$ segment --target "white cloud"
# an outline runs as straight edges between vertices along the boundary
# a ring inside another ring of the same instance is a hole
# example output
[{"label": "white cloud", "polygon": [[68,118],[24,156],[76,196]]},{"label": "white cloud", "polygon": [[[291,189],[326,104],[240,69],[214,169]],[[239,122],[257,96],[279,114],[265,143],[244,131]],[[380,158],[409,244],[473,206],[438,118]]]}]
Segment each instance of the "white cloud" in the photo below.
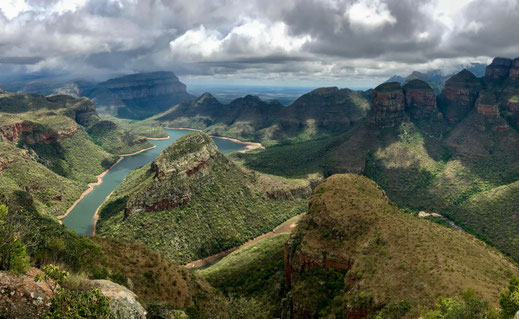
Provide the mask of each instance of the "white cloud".
[{"label": "white cloud", "polygon": [[21,13],[30,9],[30,8],[24,0],[2,0],[0,3],[0,9],[3,13],[6,18],[10,20],[11,20],[16,17]]},{"label": "white cloud", "polygon": [[387,4],[383,3],[379,0],[361,0],[351,5],[347,11],[346,15],[352,27],[358,29],[373,30],[382,27],[388,24],[393,26],[398,20],[392,15],[388,8]]},{"label": "white cloud", "polygon": [[291,36],[285,23],[280,22],[269,25],[257,20],[246,19],[244,22],[232,28],[225,36],[214,30],[207,30],[203,25],[196,29],[189,30],[177,38],[170,42],[170,49],[174,57],[188,61],[211,60],[234,58],[246,58],[267,56],[275,54],[289,54],[298,52],[303,46],[303,45],[311,40],[310,36]]}]

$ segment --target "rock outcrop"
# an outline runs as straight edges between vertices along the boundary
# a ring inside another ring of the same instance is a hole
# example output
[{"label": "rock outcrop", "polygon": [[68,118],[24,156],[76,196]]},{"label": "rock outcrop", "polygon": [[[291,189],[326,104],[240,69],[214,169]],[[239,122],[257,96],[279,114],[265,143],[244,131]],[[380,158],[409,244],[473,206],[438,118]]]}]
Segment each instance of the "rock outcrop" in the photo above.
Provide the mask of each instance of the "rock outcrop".
[{"label": "rock outcrop", "polygon": [[41,271],[35,268],[30,268],[26,275],[20,276],[7,272],[0,271],[0,318],[15,319],[36,319],[40,318],[42,313],[47,310],[50,305],[50,300],[53,295],[52,291],[47,283],[35,281],[36,275],[41,274]]},{"label": "rock outcrop", "polygon": [[405,109],[405,98],[400,84],[396,82],[391,82],[382,84],[375,88],[372,94],[371,122],[380,127],[393,127],[398,125],[406,118]]},{"label": "rock outcrop", "polygon": [[[288,292],[282,318],[314,318],[320,315],[327,317],[324,313],[326,305],[319,305],[324,300],[333,300],[333,309],[342,309],[339,317],[352,318],[364,318],[372,312],[380,310],[379,306],[407,299],[413,304],[434,305],[437,295],[453,296],[470,287],[475,288],[484,300],[496,300],[507,280],[506,270],[499,274],[499,283],[494,280],[494,276],[483,269],[495,269],[495,262],[513,271],[517,268],[504,257],[466,233],[446,228],[400,212],[377,184],[363,176],[348,174],[332,176],[316,188],[310,201],[308,211],[298,224],[285,245],[285,274]],[[452,272],[437,271],[448,264]],[[330,287],[336,284],[344,285],[344,289]]]},{"label": "rock outcrop", "polygon": [[425,82],[421,80],[415,79],[405,84],[403,88],[406,104],[406,110],[410,115],[411,119],[423,119],[432,117],[437,118],[438,113],[436,97],[433,89]]},{"label": "rock outcrop", "polygon": [[91,280],[92,285],[100,290],[103,295],[109,299],[110,303],[110,310],[115,319],[146,319],[146,312],[141,304],[137,300],[137,295],[125,287],[108,280]]},{"label": "rock outcrop", "polygon": [[181,205],[185,205],[189,202],[191,197],[197,190],[195,180],[204,175],[206,169],[214,160],[229,161],[218,150],[212,139],[204,133],[196,132],[187,135],[179,139],[174,144],[163,151],[151,165],[151,172],[154,176],[154,182],[147,187],[143,192],[143,194],[134,196],[128,200],[125,211],[126,215],[142,212],[162,211],[175,208]]},{"label": "rock outcrop", "polygon": [[513,80],[518,80],[519,78],[519,58],[515,58],[512,62],[511,68],[509,72],[509,78]]},{"label": "rock outcrop", "polygon": [[494,58],[491,64],[487,66],[485,74],[485,77],[493,79],[504,79],[508,77],[510,72],[510,69],[512,64],[512,60],[507,58],[495,57],[497,58]]},{"label": "rock outcrop", "polygon": [[494,118],[499,116],[499,107],[498,102],[494,95],[492,93],[488,92],[481,92],[476,102],[476,108],[478,113],[484,115],[488,117],[494,117]]},{"label": "rock outcrop", "polygon": [[185,100],[189,100],[194,98],[186,90],[186,86],[171,72],[154,72],[150,73],[142,73],[129,75],[109,80],[98,84],[96,88],[90,92],[87,92],[87,96],[91,98],[98,107],[115,108],[119,116],[133,118],[144,118],[161,112]]},{"label": "rock outcrop", "polygon": [[452,123],[461,120],[474,106],[482,87],[481,81],[473,74],[465,69],[454,76],[447,80],[445,87],[440,99],[442,101],[443,111],[447,119]]}]

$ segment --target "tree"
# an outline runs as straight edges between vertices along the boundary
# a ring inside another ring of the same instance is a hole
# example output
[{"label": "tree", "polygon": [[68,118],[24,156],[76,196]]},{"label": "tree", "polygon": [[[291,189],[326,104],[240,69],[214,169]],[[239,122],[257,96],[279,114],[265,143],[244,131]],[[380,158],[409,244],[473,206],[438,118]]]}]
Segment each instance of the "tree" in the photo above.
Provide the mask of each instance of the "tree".
[{"label": "tree", "polygon": [[501,317],[506,319],[510,318],[514,318],[515,314],[519,311],[519,278],[516,276],[514,276],[510,279],[508,291],[503,291],[499,298],[499,303],[502,309]]},{"label": "tree", "polygon": [[15,225],[9,220],[8,213],[8,208],[4,205],[0,205],[0,270],[4,270],[11,271],[18,274],[23,274],[30,264],[29,258],[27,254],[25,245],[20,240],[15,232]]}]

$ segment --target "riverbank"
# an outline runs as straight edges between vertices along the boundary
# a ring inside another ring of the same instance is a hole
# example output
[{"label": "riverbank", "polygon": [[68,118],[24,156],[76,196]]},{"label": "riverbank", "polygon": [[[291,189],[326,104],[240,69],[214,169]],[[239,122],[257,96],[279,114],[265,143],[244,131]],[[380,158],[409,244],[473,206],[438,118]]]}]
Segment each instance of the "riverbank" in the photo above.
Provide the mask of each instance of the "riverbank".
[{"label": "riverbank", "polygon": [[[210,137],[224,140],[228,140],[238,144],[245,145],[245,149],[238,151],[239,153],[243,153],[254,150],[258,149],[262,149],[266,148],[260,143],[256,142],[249,142],[241,141],[237,139],[233,138],[225,137],[214,135],[209,135]],[[202,132],[204,131],[199,129],[185,128],[176,128],[166,127],[166,129],[183,130],[194,131],[198,132]]]},{"label": "riverbank", "polygon": [[[133,153],[125,154],[120,155],[119,159],[106,170],[100,174],[96,176],[97,182],[88,184],[88,187],[81,195],[67,210],[64,215],[56,216],[60,224],[63,224],[62,220],[67,217],[70,213],[83,198],[92,191],[97,186],[101,184],[105,175],[114,167],[125,157],[132,156],[152,149],[156,147],[154,144],[153,146],[138,151]],[[165,138],[156,138],[159,139],[169,139],[170,137]]]},{"label": "riverbank", "polygon": [[291,233],[297,224],[304,214],[297,215],[289,219],[283,223],[279,225],[272,231],[261,235],[241,245],[227,250],[211,256],[206,257],[202,259],[196,260],[184,265],[187,269],[196,269],[201,268],[217,261],[237,250],[243,247],[246,247],[256,243],[264,239],[271,238],[278,234],[287,233]]}]

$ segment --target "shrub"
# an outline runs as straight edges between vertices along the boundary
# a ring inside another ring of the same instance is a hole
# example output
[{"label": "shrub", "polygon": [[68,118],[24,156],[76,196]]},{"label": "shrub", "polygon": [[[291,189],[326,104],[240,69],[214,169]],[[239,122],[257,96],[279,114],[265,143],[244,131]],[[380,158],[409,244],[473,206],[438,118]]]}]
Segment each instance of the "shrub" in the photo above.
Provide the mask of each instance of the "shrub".
[{"label": "shrub", "polygon": [[18,274],[23,274],[30,263],[29,258],[27,254],[25,245],[20,241],[14,230],[15,226],[8,219],[8,207],[2,204],[0,207],[0,270],[4,270],[11,271]]},{"label": "shrub", "polygon": [[502,309],[501,316],[503,318],[514,318],[515,314],[519,311],[519,277],[513,276],[510,280],[509,287],[508,291],[502,292],[499,298],[499,303]]}]

